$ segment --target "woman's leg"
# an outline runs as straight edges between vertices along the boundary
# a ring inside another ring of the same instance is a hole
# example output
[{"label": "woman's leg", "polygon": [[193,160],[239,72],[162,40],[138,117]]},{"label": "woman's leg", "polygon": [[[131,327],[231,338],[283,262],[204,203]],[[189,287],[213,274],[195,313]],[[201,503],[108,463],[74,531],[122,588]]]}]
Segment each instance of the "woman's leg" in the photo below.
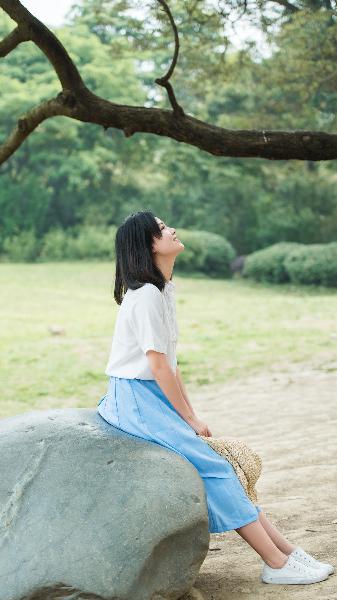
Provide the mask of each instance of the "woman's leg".
[{"label": "woman's leg", "polygon": [[270,567],[278,569],[284,566],[288,559],[287,554],[281,551],[275,544],[263,526],[259,519],[235,530],[261,557]]},{"label": "woman's leg", "polygon": [[276,528],[267,518],[265,514],[261,511],[259,514],[259,519],[262,525],[274,543],[280,551],[287,555],[288,555],[295,549],[295,545],[291,544]]}]

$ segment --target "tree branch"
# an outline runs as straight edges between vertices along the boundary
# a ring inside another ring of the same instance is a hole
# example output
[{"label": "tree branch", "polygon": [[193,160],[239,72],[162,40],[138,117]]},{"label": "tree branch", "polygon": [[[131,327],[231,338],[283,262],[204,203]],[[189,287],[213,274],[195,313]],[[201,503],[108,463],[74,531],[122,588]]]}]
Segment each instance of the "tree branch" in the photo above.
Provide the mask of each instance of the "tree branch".
[{"label": "tree branch", "polygon": [[268,0],[274,3],[278,4],[282,6],[290,12],[292,13],[296,13],[300,11],[300,8],[297,7],[286,0]]},{"label": "tree branch", "polygon": [[[110,127],[121,130],[129,137],[138,132],[167,137],[196,147],[215,156],[242,157],[256,157],[278,160],[294,159],[315,161],[337,159],[337,134],[297,130],[289,131],[227,130],[201,121],[184,113],[176,101],[174,95],[169,96],[173,110],[118,105],[101,98],[90,91],[85,85],[77,69],[63,46],[47,27],[30,14],[17,0],[0,0],[0,5],[18,24],[18,30],[14,30],[1,44],[2,52],[6,54],[26,38],[33,41],[45,54],[54,67],[64,90],[55,98],[47,101],[32,109],[18,121],[17,126],[6,141],[0,148],[0,164],[7,160],[20,146],[31,132],[43,121],[53,116],[62,115],[84,122],[94,123],[106,129]],[[176,46],[172,63],[167,73],[160,81],[170,91],[169,78],[172,74],[177,61],[179,46],[176,29],[174,24]],[[162,5],[166,4],[164,0],[160,0]]]},{"label": "tree branch", "polygon": [[81,121],[99,124],[106,129],[110,127],[122,130],[127,138],[136,133],[148,133],[166,137],[194,146],[215,156],[250,157],[257,157],[278,160],[296,159],[303,160],[329,160],[337,158],[337,134],[299,130],[289,131],[275,130],[232,130],[219,127],[206,123],[186,114],[183,119],[177,120],[172,111],[161,109],[126,106],[113,104],[86,90],[81,96],[80,101],[72,112],[72,117]]},{"label": "tree branch", "polygon": [[29,40],[29,35],[27,31],[22,28],[16,27],[4,40],[0,41],[0,57],[4,57],[8,54],[14,49],[21,43]]},{"label": "tree branch", "polygon": [[163,8],[165,12],[168,16],[174,33],[175,43],[175,49],[173,58],[170,66],[167,72],[163,77],[155,79],[155,83],[159,84],[167,90],[168,96],[175,115],[179,117],[183,117],[185,113],[182,107],[178,103],[175,96],[173,88],[169,81],[169,80],[173,73],[177,62],[179,51],[179,37],[177,28],[173,17],[169,7],[165,0],[157,0]]},{"label": "tree branch", "polygon": [[71,116],[71,109],[69,106],[69,100],[60,94],[57,97],[43,102],[38,106],[33,108],[19,119],[16,126],[11,133],[8,138],[0,147],[0,164],[4,163],[21,145],[24,141],[36,128],[40,123],[49,118],[58,115]]}]

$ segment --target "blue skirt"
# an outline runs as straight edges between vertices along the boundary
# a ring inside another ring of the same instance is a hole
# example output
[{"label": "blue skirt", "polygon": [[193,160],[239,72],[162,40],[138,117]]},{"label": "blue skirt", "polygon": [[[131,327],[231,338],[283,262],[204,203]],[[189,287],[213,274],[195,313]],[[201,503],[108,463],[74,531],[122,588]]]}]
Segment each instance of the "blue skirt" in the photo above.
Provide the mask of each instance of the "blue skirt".
[{"label": "blue skirt", "polygon": [[135,436],[157,443],[182,456],[194,465],[203,481],[207,503],[210,533],[219,533],[236,529],[257,520],[261,509],[249,499],[230,462],[214,451],[179,414],[163,392],[155,380],[130,379],[110,376],[107,394],[99,401],[97,411],[104,420],[115,427]]}]

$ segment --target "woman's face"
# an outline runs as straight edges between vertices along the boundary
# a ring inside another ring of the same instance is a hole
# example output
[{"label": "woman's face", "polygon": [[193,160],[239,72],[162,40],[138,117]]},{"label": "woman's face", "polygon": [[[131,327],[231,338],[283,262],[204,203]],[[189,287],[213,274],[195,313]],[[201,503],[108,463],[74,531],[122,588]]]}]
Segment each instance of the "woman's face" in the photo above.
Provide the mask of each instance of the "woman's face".
[{"label": "woman's face", "polygon": [[177,255],[184,249],[184,245],[176,236],[175,228],[170,227],[163,221],[159,218],[155,217],[160,229],[161,229],[162,236],[161,239],[154,237],[153,242],[153,250],[159,254],[167,255],[171,254]]}]

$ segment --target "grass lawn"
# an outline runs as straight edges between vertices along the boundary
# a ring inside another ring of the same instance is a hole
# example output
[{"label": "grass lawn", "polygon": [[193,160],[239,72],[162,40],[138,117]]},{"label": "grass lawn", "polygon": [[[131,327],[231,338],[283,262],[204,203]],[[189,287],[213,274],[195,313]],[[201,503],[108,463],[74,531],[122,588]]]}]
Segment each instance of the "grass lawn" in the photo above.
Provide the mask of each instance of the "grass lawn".
[{"label": "grass lawn", "polygon": [[[70,263],[0,264],[1,310],[1,374],[2,390],[0,408],[0,418],[30,410],[62,407],[95,407],[106,390],[105,369],[118,307],[113,300],[112,289],[114,266],[108,263],[76,262]],[[187,388],[221,382],[290,363],[305,361],[325,353],[337,356],[337,290],[319,287],[262,285],[242,280],[218,280],[201,277],[175,275],[179,336],[177,357]],[[65,335],[52,335],[48,329],[53,326],[64,327]]]}]

